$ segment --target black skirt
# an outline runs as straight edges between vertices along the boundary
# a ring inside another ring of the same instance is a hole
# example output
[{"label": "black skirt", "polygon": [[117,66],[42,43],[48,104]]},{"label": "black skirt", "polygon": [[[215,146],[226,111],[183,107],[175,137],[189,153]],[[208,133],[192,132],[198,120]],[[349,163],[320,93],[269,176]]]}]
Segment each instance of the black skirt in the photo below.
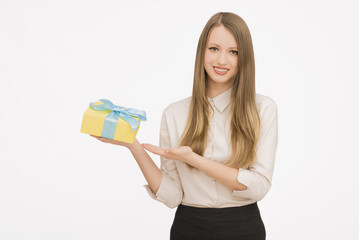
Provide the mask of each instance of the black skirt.
[{"label": "black skirt", "polygon": [[238,207],[216,208],[200,208],[182,205],[179,205],[176,211],[170,234],[170,240],[250,240],[264,240],[266,237],[265,227],[261,218],[260,212],[256,202],[248,205]]}]

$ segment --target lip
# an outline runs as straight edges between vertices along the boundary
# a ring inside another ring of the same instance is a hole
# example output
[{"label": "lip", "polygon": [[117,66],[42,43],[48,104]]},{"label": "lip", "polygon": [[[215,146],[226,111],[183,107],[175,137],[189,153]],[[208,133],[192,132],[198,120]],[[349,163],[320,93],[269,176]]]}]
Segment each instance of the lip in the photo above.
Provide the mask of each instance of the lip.
[{"label": "lip", "polygon": [[[221,67],[213,66],[213,68],[216,74],[217,73],[219,75],[226,75],[224,74],[228,73],[229,70],[230,69]],[[220,69],[227,70],[226,72],[220,72],[216,71],[216,68]]]}]

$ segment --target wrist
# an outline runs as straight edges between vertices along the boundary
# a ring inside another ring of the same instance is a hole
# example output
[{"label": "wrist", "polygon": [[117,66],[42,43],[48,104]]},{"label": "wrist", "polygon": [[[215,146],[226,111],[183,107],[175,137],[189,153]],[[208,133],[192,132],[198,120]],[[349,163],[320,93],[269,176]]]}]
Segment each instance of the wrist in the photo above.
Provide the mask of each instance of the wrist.
[{"label": "wrist", "polygon": [[139,147],[143,148],[142,147],[141,144],[140,144],[136,138],[135,138],[134,142],[131,144],[130,142],[126,147],[132,152],[133,152]]},{"label": "wrist", "polygon": [[193,164],[195,160],[198,155],[198,154],[192,151],[193,152],[189,153],[185,159],[185,162],[188,164],[193,165]]}]

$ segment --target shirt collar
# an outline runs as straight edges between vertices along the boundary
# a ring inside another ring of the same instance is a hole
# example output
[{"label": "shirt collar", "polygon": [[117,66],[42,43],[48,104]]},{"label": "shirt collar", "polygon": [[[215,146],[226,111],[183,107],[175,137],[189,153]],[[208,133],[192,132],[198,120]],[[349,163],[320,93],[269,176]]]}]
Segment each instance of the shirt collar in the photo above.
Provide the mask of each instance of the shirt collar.
[{"label": "shirt collar", "polygon": [[209,98],[208,96],[208,99],[212,106],[217,108],[218,111],[222,112],[225,110],[229,103],[231,99],[231,93],[232,87],[227,90],[213,98]]}]

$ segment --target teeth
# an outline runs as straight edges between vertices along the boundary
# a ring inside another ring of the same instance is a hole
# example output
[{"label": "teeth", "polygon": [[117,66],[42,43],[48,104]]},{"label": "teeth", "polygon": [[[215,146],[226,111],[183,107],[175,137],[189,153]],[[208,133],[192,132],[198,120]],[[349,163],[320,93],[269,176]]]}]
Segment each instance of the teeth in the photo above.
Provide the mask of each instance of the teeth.
[{"label": "teeth", "polygon": [[216,71],[221,72],[225,72],[229,70],[227,69],[223,69],[215,68]]}]

